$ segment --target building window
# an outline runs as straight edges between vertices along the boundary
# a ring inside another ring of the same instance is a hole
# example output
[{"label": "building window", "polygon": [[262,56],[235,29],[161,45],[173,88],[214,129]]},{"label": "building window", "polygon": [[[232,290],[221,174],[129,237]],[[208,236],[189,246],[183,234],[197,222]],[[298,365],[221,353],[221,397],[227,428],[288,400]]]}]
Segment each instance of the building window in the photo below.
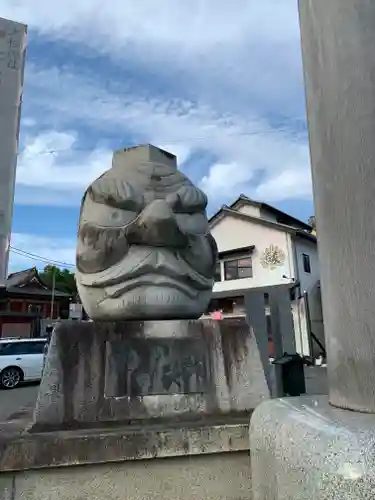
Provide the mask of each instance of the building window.
[{"label": "building window", "polygon": [[240,296],[238,297],[234,297],[233,304],[233,314],[241,315],[245,315],[245,303],[244,296]]},{"label": "building window", "polygon": [[221,280],[221,263],[219,262],[216,263],[214,278],[215,283],[216,282],[220,282]]},{"label": "building window", "polygon": [[302,254],[303,262],[303,266],[304,272],[309,274],[311,273],[311,269],[310,256],[306,254]]},{"label": "building window", "polygon": [[252,262],[250,257],[245,258],[229,260],[224,262],[224,274],[225,280],[230,280],[246,278],[252,277]]}]

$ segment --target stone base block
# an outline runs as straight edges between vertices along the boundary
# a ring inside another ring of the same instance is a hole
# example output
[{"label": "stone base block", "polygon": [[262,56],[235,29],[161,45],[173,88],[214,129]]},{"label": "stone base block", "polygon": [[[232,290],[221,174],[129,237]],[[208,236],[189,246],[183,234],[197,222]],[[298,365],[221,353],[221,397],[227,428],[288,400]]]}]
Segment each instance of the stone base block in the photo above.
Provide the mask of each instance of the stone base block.
[{"label": "stone base block", "polygon": [[208,416],[249,412],[270,395],[255,336],[244,319],[213,321],[208,319],[193,321],[96,322],[62,322],[54,329],[34,415],[34,431],[96,427],[101,425],[116,424],[148,423],[160,420],[175,422],[202,418]]},{"label": "stone base block", "polygon": [[20,429],[16,430],[4,423],[0,428],[0,471],[16,471],[78,465],[83,465],[185,456],[205,455],[219,453],[245,451],[249,449],[248,432],[248,420],[232,419],[231,423],[192,424],[162,426],[164,425],[135,426],[88,430],[54,431],[38,433]]},{"label": "stone base block", "polygon": [[238,452],[191,457],[181,457],[109,464],[78,466],[0,474],[0,500],[6,500],[161,500],[249,500],[251,487],[250,480],[249,457],[247,452]]},{"label": "stone base block", "polygon": [[38,433],[16,428],[7,424],[0,426],[0,500],[75,500],[172,499],[248,500],[250,489],[248,419],[227,424],[160,426],[162,425],[123,427],[109,429],[57,431]]},{"label": "stone base block", "polygon": [[375,415],[363,414],[337,409],[330,405],[326,396],[289,398],[273,400],[263,403],[255,410],[251,419],[250,434],[251,465],[253,500],[333,500],[369,500],[375,498]]}]

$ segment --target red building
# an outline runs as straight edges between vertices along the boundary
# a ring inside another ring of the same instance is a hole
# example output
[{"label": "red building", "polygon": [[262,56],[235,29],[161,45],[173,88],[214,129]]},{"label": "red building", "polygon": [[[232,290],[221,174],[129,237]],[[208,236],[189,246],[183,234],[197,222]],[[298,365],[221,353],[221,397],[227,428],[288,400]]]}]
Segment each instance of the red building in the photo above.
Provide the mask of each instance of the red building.
[{"label": "red building", "polygon": [[69,315],[70,294],[57,290],[52,291],[41,279],[36,268],[33,268],[8,275],[5,288],[0,289],[0,337],[22,337],[39,336],[43,320],[50,319],[55,320],[59,318],[67,318]]}]

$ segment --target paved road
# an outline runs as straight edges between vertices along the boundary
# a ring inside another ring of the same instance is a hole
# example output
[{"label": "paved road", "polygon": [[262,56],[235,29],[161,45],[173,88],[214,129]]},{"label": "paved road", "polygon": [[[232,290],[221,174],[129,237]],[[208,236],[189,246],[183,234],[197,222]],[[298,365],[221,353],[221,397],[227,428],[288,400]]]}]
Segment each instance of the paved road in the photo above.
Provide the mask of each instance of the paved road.
[{"label": "paved road", "polygon": [[32,411],[36,400],[39,388],[39,384],[28,384],[12,390],[0,390],[0,422],[8,420],[13,415],[20,412],[22,413],[26,410]]}]

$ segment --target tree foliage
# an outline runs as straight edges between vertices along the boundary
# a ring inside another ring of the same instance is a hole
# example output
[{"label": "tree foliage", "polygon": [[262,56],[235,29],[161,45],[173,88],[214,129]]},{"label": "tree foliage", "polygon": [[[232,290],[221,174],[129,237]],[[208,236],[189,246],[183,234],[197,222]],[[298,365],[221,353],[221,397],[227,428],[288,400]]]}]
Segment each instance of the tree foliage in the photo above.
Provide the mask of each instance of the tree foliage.
[{"label": "tree foliage", "polygon": [[310,216],[308,220],[308,224],[313,228],[312,233],[315,234],[316,234],[316,219],[315,215],[311,216]]},{"label": "tree foliage", "polygon": [[48,287],[52,288],[53,284],[54,276],[55,278],[55,289],[68,293],[72,295],[76,295],[77,291],[74,273],[68,269],[60,269],[58,266],[48,265],[44,268],[43,272],[39,273],[41,279]]}]

